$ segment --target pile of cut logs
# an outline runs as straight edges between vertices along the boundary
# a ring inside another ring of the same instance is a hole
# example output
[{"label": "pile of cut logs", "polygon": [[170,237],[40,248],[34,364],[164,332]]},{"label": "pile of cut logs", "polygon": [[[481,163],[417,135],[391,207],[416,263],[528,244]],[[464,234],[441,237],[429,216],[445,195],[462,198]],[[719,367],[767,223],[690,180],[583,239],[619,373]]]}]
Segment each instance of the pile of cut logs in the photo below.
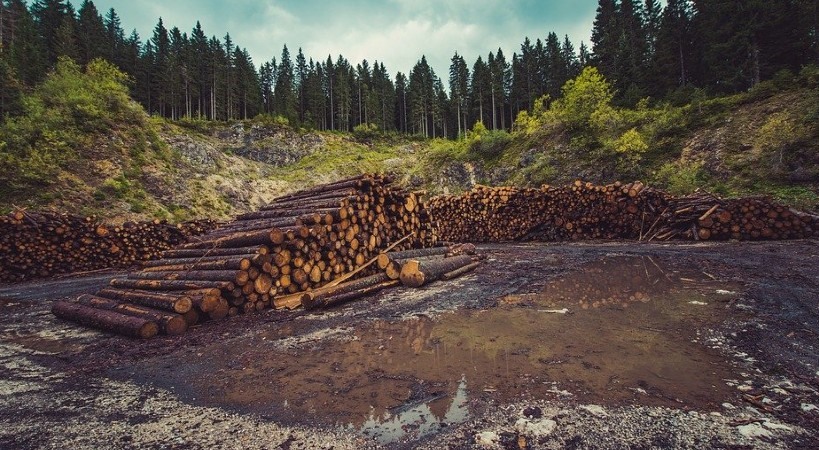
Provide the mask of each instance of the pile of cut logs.
[{"label": "pile of cut logs", "polygon": [[592,239],[639,238],[663,211],[669,199],[668,194],[646,187],[640,182],[625,184],[617,183],[601,186],[576,180],[571,186],[559,188],[546,185],[539,189],[524,189],[508,187],[493,188],[480,186],[459,196],[440,196],[431,199],[427,205],[441,239],[448,241],[490,242],[515,240],[534,241],[552,241]]},{"label": "pile of cut logs", "polygon": [[759,197],[723,200],[712,195],[696,195],[673,199],[660,220],[661,225],[649,238],[656,238],[662,240],[675,239],[714,240],[777,240],[806,238],[814,236],[819,229],[819,217],[795,210]]},{"label": "pile of cut logs", "polygon": [[82,217],[66,214],[36,213],[18,210],[0,218],[0,282],[12,282],[41,277],[113,267],[127,267],[136,262],[158,257],[161,251],[171,248],[187,241],[189,237],[203,234],[215,228],[215,223],[207,220],[197,221],[173,225],[157,220],[150,222],[128,222],[121,226],[114,226],[101,223],[94,217]]},{"label": "pile of cut logs", "polygon": [[576,181],[568,187],[553,187],[545,185],[539,189],[523,189],[507,187],[479,187],[458,196],[441,196],[430,199],[427,204],[440,240],[457,242],[548,241],[595,239],[612,239],[667,240],[671,239],[710,240],[739,239],[743,240],[803,238],[813,236],[819,226],[819,217],[796,211],[764,198],[750,198],[724,200],[705,194],[676,198],[664,192],[646,187],[640,182],[626,184],[616,183],[601,186],[586,182]]},{"label": "pile of cut logs", "polygon": [[164,252],[160,259],[147,262],[143,270],[110,282],[110,287],[72,302],[57,302],[53,309],[54,315],[94,327],[136,337],[149,337],[156,333],[179,334],[198,321],[258,311],[268,308],[322,307],[337,304],[396,284],[405,276],[397,264],[411,257],[422,262],[407,271],[414,286],[447,276],[451,277],[475,267],[474,256],[457,254],[473,253],[474,247],[462,246],[421,249],[435,245],[436,239],[426,211],[416,194],[393,187],[391,176],[363,175],[282,196],[259,211],[242,215],[235,221],[178,248]]}]

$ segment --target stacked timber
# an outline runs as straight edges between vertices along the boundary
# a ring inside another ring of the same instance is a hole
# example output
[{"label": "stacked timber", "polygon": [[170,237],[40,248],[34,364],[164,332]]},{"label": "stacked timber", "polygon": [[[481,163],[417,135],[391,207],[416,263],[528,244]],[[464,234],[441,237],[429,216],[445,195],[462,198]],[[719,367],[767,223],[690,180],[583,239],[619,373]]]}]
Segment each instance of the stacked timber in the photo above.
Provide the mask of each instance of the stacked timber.
[{"label": "stacked timber", "polygon": [[[217,319],[230,315],[260,311],[272,307],[280,308],[301,306],[303,295],[327,286],[335,290],[322,293],[320,305],[327,306],[338,303],[339,299],[326,302],[339,289],[345,289],[346,299],[353,298],[351,292],[377,285],[386,288],[389,277],[369,285],[353,278],[358,275],[372,281],[379,270],[374,264],[380,251],[405,250],[432,246],[437,241],[427,213],[417,194],[392,186],[392,177],[379,175],[362,175],[285,195],[257,211],[239,216],[236,220],[176,248],[164,252],[160,259],[147,262],[142,270],[111,281],[110,288],[101,290],[94,296],[114,300],[117,304],[91,298],[80,298],[80,304],[118,314],[132,316],[151,306],[149,300],[161,297],[177,302],[184,297],[191,297],[190,311],[173,313],[184,315],[188,326],[206,319]],[[167,317],[155,316],[159,333],[171,334]],[[137,305],[138,309],[121,307],[122,302]],[[122,327],[108,327],[113,332]]]},{"label": "stacked timber", "polygon": [[430,199],[428,206],[440,238],[447,241],[467,242],[491,242],[516,240],[533,241],[555,241],[589,239],[639,238],[665,209],[670,195],[646,187],[640,182],[626,184],[616,183],[600,186],[578,180],[568,187],[554,187],[545,185],[539,189],[503,187],[494,188],[479,186],[459,196],[441,196]]},{"label": "stacked timber", "polygon": [[661,218],[662,225],[649,238],[662,240],[677,239],[700,240],[777,240],[807,238],[813,236],[819,226],[819,217],[798,211],[776,203],[767,198],[755,197],[725,200],[705,193],[671,200],[668,211]]},{"label": "stacked timber", "polygon": [[206,220],[171,225],[164,221],[128,222],[120,226],[108,225],[98,221],[96,217],[83,217],[67,214],[37,213],[18,210],[0,218],[0,282],[12,282],[35,278],[114,267],[128,267],[137,262],[159,257],[161,252],[187,241],[189,237],[203,234],[216,228],[214,222]]},{"label": "stacked timber", "polygon": [[804,238],[814,236],[819,224],[819,217],[793,210],[766,198],[749,198],[726,200],[703,194],[678,198],[664,192],[646,187],[641,183],[597,185],[579,180],[566,187],[543,186],[539,189],[523,189],[507,187],[494,188],[479,186],[459,196],[440,196],[429,200],[427,206],[440,239],[454,242],[549,241],[596,239],[629,239],[650,240],[654,239],[719,240],[734,239],[743,240]]}]

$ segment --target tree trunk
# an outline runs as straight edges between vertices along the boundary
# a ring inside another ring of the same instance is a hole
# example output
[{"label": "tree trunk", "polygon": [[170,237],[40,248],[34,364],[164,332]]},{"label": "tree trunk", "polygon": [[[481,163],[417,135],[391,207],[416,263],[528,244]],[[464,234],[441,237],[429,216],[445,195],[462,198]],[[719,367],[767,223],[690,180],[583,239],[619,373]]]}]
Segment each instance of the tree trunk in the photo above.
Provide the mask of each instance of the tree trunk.
[{"label": "tree trunk", "polygon": [[72,321],[90,327],[127,336],[146,339],[154,336],[158,333],[159,329],[157,322],[143,318],[131,316],[113,311],[103,310],[65,301],[57,301],[52,307],[52,313],[59,318]]}]

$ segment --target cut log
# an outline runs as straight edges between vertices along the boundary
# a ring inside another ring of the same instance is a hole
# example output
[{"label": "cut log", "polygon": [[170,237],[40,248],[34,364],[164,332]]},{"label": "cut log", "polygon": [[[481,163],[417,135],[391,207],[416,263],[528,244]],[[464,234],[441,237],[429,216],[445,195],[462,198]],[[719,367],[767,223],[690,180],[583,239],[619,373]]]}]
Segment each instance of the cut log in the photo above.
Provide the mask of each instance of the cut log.
[{"label": "cut log", "polygon": [[187,329],[187,323],[182,315],[149,308],[87,294],[78,297],[77,303],[94,308],[114,311],[125,314],[143,318],[154,321],[158,324],[161,332],[170,335],[178,335],[184,333]]},{"label": "cut log", "polygon": [[436,280],[446,273],[450,272],[472,263],[473,261],[471,257],[467,255],[463,255],[441,260],[427,261],[420,262],[417,260],[411,260],[404,265],[401,270],[400,277],[401,282],[406,286],[411,287],[419,287],[425,284]]},{"label": "cut log", "polygon": [[389,280],[370,286],[365,287],[347,292],[337,293],[332,295],[316,297],[311,304],[310,309],[321,307],[324,308],[334,306],[369,295],[373,294],[383,289],[396,286],[401,282],[398,280]]},{"label": "cut log", "polygon": [[127,301],[135,304],[168,311],[183,314],[190,310],[193,305],[193,301],[187,292],[176,294],[170,294],[147,291],[105,288],[98,291],[95,295],[119,301]]},{"label": "cut log", "polygon": [[126,279],[111,279],[110,286],[119,288],[164,291],[177,291],[207,289],[216,288],[225,291],[232,291],[235,287],[234,283],[227,281],[189,280],[148,280]]},{"label": "cut log", "polygon": [[471,263],[442,275],[440,279],[445,281],[453,279],[458,277],[473,270],[479,266],[483,262],[479,261],[474,261],[476,262]]},{"label": "cut log", "polygon": [[157,322],[143,318],[132,316],[109,310],[103,310],[65,301],[56,301],[52,307],[52,313],[59,318],[72,321],[82,325],[127,336],[146,339],[154,336],[158,333],[159,329]]}]

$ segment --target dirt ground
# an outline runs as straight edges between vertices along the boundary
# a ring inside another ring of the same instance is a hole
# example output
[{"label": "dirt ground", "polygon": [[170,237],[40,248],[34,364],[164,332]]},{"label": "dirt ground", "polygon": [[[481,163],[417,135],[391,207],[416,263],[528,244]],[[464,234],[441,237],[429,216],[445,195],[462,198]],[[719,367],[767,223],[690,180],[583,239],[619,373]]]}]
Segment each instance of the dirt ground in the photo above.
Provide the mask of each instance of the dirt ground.
[{"label": "dirt ground", "polygon": [[594,242],[575,244],[499,244],[478,247],[488,257],[485,264],[466,276],[415,290],[398,288],[324,312],[265,312],[197,326],[184,335],[139,341],[103,334],[57,320],[48,312],[52,301],[96,290],[116,274],[106,273],[0,287],[0,448],[124,448],[189,449],[234,448],[722,448],[819,448],[819,240],[789,242],[668,244]]}]

